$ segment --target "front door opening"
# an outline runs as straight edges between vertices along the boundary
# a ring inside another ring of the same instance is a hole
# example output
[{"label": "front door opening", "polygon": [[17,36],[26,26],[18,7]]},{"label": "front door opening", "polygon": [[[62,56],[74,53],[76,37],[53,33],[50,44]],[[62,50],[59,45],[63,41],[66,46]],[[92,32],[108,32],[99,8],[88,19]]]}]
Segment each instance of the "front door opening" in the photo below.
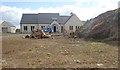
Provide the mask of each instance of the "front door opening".
[{"label": "front door opening", "polygon": [[54,32],[56,32],[56,26],[54,26]]},{"label": "front door opening", "polygon": [[65,31],[64,30],[62,25],[61,28],[61,32]]}]

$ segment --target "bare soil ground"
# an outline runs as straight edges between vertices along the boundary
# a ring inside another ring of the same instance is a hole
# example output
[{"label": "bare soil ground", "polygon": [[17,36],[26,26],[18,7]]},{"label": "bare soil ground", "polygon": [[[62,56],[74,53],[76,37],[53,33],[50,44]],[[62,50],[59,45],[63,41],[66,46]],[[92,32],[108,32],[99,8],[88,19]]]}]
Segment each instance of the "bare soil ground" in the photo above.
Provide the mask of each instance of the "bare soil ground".
[{"label": "bare soil ground", "polygon": [[[67,38],[63,36],[53,36],[53,40],[52,38],[48,39],[25,39],[22,37],[26,35],[16,34],[3,34],[2,41],[2,58],[3,64],[2,64],[4,68],[43,68],[41,67],[50,68],[64,68],[68,67],[75,68],[89,68],[87,67],[94,68],[117,68],[118,66],[118,49],[117,45],[112,45],[101,42],[93,41],[85,41],[81,39],[77,39]],[[112,42],[110,43],[114,43],[116,42]]]}]

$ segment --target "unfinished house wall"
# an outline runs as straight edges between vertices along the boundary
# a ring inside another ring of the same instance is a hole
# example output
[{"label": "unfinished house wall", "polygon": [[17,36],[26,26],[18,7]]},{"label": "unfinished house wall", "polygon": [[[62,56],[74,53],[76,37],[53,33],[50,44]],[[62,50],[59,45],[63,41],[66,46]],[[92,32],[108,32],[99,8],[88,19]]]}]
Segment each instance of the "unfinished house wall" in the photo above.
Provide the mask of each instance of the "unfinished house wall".
[{"label": "unfinished house wall", "polygon": [[16,27],[10,27],[10,32],[12,33],[16,33]]},{"label": "unfinished house wall", "polygon": [[[32,26],[36,27],[33,29],[37,29],[37,24],[21,24],[21,32],[24,33],[31,33],[31,26]],[[27,28],[25,28],[26,25]]]},{"label": "unfinished house wall", "polygon": [[[68,30],[72,31],[76,31],[76,26],[80,26],[79,27],[83,25],[83,22],[79,20],[79,19],[74,13],[69,20],[65,23],[65,29]],[[73,29],[70,30],[70,28],[72,28],[73,26]],[[71,26],[72,27],[70,27],[70,26]]]}]

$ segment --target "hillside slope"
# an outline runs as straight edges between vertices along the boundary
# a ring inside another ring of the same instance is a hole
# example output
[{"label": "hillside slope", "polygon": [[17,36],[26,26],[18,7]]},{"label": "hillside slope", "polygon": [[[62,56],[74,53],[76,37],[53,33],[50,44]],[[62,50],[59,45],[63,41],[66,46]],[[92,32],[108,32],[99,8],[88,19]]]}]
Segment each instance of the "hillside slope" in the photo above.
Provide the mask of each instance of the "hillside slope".
[{"label": "hillside slope", "polygon": [[83,33],[82,31],[82,36],[85,38],[102,39],[111,40],[117,40],[118,38],[118,18],[119,20],[118,15],[118,9],[113,10],[109,11],[108,11],[104,13],[103,13],[96,17],[86,22],[83,27],[84,29]]}]

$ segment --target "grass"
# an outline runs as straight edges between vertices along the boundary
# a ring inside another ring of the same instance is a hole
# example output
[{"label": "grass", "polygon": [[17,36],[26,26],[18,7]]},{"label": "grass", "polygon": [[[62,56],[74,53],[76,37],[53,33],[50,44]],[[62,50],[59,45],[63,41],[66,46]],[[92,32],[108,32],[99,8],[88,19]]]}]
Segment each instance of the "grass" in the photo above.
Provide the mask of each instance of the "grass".
[{"label": "grass", "polygon": [[5,62],[3,62],[3,67],[6,68],[15,68],[13,67],[22,68],[39,68],[43,67],[48,68],[46,67],[53,68],[64,68],[68,67],[79,68],[77,67],[86,68],[90,67],[93,68],[117,68],[118,66],[118,49],[117,45],[112,45],[107,43],[95,41],[85,41],[81,39],[78,39],[66,38],[62,36],[54,36],[54,38],[52,39],[27,39],[21,38],[24,36],[18,34],[16,35],[12,34],[14,35],[3,36],[3,42],[2,40],[3,46],[2,45],[3,56],[3,60],[5,60]]}]

